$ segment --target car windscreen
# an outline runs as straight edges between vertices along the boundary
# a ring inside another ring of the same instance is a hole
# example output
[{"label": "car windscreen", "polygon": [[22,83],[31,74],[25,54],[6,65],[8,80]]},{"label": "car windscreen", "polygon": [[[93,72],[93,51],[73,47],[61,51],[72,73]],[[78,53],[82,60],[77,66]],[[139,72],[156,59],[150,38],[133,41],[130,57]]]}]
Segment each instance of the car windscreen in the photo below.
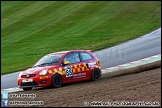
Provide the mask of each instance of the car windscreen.
[{"label": "car windscreen", "polygon": [[57,65],[63,55],[64,54],[49,54],[51,55],[47,55],[41,58],[33,67],[38,67],[41,66],[39,67],[44,66],[53,65]]}]

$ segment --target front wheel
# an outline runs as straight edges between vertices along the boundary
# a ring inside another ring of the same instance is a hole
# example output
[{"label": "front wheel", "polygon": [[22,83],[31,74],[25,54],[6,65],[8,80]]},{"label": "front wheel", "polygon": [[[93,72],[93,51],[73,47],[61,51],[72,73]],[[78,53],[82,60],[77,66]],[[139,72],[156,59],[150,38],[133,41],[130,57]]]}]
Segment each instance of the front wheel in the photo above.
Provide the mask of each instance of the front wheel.
[{"label": "front wheel", "polygon": [[25,88],[21,88],[25,91],[28,91],[32,89],[32,87],[29,87]]},{"label": "front wheel", "polygon": [[62,83],[62,79],[60,75],[59,74],[55,74],[52,78],[52,83],[53,87],[57,88],[61,87]]},{"label": "front wheel", "polygon": [[100,78],[100,71],[98,69],[94,69],[92,73],[92,80],[95,81],[99,80]]}]

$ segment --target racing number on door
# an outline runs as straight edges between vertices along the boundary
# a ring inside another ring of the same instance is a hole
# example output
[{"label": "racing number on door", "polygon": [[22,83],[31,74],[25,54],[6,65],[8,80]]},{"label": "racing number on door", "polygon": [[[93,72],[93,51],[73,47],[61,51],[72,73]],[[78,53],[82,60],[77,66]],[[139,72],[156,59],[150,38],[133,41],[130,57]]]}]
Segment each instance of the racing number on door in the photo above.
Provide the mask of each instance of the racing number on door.
[{"label": "racing number on door", "polygon": [[71,67],[66,67],[65,70],[67,79],[68,77],[72,77],[72,71]]}]

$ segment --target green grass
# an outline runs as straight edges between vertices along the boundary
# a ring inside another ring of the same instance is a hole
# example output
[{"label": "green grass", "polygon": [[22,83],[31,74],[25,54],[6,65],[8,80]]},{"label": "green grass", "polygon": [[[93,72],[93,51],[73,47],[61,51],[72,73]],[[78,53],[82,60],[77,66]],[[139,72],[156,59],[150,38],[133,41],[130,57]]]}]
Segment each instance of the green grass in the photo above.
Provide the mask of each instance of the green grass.
[{"label": "green grass", "polygon": [[43,56],[48,53],[65,50],[78,49],[90,49],[94,51],[97,50],[115,45],[128,40],[136,38],[160,27],[161,27],[161,1],[104,1],[100,2],[96,1],[36,1],[2,1],[1,8],[1,52],[2,50],[1,59],[1,75],[18,71],[26,69],[30,67],[38,60]]}]

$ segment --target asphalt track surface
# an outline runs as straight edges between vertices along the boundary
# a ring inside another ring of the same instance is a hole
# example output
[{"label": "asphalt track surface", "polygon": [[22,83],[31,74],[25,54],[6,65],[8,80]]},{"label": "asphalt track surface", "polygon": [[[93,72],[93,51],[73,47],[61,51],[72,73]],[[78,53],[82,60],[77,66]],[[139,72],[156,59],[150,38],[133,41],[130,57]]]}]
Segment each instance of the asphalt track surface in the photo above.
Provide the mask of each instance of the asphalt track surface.
[{"label": "asphalt track surface", "polygon": [[[94,53],[98,58],[100,61],[102,69],[111,67],[123,64],[141,59],[149,57],[154,55],[161,54],[161,28],[158,29],[139,38],[132,40],[128,41],[128,42],[117,45],[116,46],[105,49],[98,51],[94,52]],[[5,89],[15,87],[17,87],[17,78],[19,74],[19,72],[17,72],[10,74],[1,76],[1,89]]]}]

